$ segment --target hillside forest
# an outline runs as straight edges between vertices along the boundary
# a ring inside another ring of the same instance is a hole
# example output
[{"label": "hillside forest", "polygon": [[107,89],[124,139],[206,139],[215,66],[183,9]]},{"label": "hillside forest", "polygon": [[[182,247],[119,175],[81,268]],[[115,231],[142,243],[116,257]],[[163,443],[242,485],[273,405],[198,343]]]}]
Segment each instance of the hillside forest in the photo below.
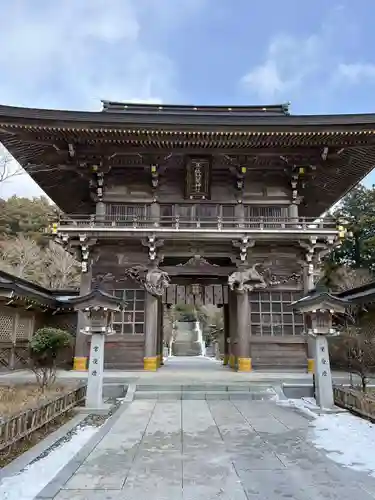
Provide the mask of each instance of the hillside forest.
[{"label": "hillside forest", "polygon": [[30,199],[14,196],[5,200],[0,198],[0,269],[48,288],[55,288],[60,289],[75,288],[79,287],[80,269],[79,263],[60,245],[54,242],[47,233],[47,229],[56,213],[56,207],[50,204],[47,198],[43,197]]}]

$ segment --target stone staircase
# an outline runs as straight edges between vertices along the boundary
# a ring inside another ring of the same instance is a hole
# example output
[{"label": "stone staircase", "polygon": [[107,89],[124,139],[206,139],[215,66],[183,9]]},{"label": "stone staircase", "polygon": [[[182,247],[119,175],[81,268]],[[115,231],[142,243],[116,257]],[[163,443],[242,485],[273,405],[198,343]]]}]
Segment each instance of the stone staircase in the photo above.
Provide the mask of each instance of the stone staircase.
[{"label": "stone staircase", "polygon": [[256,384],[232,384],[228,385],[214,384],[192,384],[188,385],[166,384],[137,384],[135,388],[134,399],[182,400],[269,400],[277,398],[279,391],[272,386]]}]

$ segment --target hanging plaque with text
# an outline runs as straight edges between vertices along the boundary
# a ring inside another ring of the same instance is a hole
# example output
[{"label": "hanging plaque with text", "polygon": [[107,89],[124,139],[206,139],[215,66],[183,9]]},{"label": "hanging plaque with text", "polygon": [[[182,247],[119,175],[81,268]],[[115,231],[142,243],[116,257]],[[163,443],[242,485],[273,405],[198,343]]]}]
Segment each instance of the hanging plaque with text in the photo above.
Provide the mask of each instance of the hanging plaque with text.
[{"label": "hanging plaque with text", "polygon": [[200,158],[192,157],[187,159],[186,166],[186,180],[185,184],[186,198],[191,199],[210,199],[210,176],[211,166],[209,157]]}]

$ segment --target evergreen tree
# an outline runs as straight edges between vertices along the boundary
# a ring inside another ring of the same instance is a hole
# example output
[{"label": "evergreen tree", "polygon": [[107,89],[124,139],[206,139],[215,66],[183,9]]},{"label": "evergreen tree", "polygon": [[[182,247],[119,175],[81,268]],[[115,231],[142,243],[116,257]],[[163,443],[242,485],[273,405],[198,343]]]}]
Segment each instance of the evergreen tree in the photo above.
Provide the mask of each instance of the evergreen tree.
[{"label": "evergreen tree", "polygon": [[375,187],[369,189],[361,185],[355,188],[343,199],[338,208],[334,213],[335,217],[344,221],[348,231],[348,236],[343,242],[341,246],[333,251],[329,258],[330,264],[334,267],[338,265],[345,265],[355,269],[363,268],[371,271],[375,271]]}]

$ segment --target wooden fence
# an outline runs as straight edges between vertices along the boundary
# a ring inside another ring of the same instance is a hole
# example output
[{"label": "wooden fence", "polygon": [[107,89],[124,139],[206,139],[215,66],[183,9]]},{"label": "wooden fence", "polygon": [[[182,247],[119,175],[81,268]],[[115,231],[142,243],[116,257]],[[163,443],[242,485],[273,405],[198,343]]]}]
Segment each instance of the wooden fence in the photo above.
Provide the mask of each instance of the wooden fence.
[{"label": "wooden fence", "polygon": [[20,440],[31,435],[35,431],[39,429],[63,414],[70,410],[84,400],[86,393],[86,385],[83,385],[55,399],[46,402],[36,408],[29,409],[15,416],[8,418],[0,423],[0,451],[4,450],[12,446]]}]

